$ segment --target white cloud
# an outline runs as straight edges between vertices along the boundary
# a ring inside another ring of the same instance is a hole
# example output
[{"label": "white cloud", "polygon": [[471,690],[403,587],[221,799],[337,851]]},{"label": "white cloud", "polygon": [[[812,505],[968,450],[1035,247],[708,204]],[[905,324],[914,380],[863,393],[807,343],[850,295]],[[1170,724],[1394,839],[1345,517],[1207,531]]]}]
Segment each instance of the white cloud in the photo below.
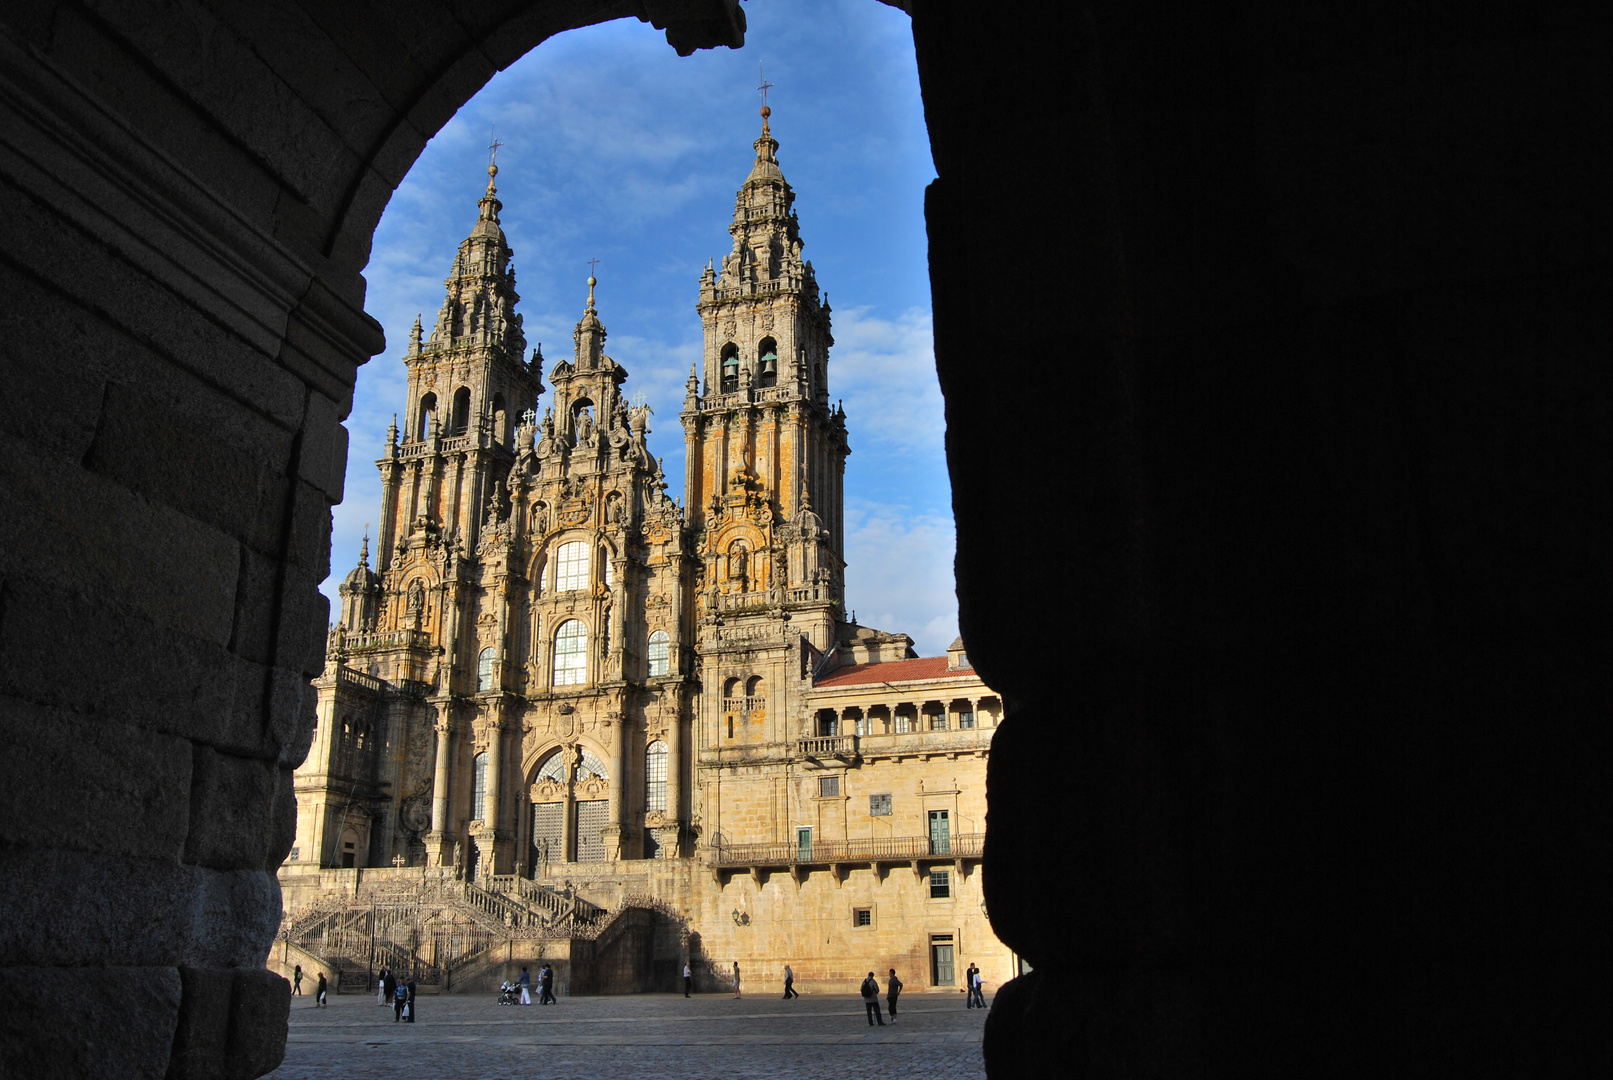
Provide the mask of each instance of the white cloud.
[{"label": "white cloud", "polygon": [[921,656],[941,655],[957,633],[957,608],[953,570],[955,531],[950,515],[888,503],[848,499],[846,514],[847,603],[862,625],[912,636]]}]

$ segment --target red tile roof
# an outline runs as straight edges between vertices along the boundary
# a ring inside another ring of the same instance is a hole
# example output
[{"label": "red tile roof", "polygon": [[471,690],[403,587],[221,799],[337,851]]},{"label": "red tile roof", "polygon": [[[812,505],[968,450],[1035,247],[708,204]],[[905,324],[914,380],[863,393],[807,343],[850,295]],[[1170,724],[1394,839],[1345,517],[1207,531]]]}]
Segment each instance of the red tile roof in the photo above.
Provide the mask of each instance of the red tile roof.
[{"label": "red tile roof", "polygon": [[836,669],[815,683],[815,688],[936,679],[946,677],[975,677],[975,672],[970,668],[948,669],[949,657],[943,656],[863,664],[856,664]]}]

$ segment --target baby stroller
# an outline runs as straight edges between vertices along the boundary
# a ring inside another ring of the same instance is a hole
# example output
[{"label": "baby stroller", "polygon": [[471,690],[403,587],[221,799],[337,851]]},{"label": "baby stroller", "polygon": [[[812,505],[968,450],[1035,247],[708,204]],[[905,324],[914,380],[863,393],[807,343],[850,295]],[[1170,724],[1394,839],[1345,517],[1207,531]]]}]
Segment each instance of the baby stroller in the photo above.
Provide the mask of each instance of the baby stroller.
[{"label": "baby stroller", "polygon": [[506,981],[501,983],[498,1004],[503,1005],[519,1005],[520,989],[519,985]]}]

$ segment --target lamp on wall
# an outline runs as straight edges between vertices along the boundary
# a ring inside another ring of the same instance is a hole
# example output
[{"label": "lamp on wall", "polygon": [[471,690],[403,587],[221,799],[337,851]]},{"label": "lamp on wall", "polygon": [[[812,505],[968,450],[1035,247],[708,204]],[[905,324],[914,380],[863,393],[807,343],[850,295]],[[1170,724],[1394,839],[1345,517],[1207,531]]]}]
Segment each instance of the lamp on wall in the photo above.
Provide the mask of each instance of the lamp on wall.
[{"label": "lamp on wall", "polygon": [[736,926],[748,925],[750,921],[748,913],[742,913],[736,907],[731,914],[734,922]]}]

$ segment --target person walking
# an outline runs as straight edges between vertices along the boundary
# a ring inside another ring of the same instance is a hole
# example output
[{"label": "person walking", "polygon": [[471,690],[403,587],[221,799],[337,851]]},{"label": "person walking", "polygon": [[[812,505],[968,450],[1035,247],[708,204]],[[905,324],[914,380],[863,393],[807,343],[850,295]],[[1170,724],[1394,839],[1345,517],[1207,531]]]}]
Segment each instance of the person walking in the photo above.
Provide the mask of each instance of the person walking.
[{"label": "person walking", "polygon": [[879,1026],[884,1026],[884,1020],[880,1010],[879,997],[879,984],[871,970],[860,985],[860,992],[865,1004],[869,1026],[874,1026],[877,1020]]},{"label": "person walking", "polygon": [[735,961],[733,965],[732,977],[734,989],[734,998],[738,1000],[741,996],[741,975],[739,962]]},{"label": "person walking", "polygon": [[687,960],[683,968],[684,996],[687,998],[691,997],[692,985],[692,969],[690,964]]},{"label": "person walking", "polygon": [[546,963],[540,971],[539,978],[540,992],[539,1003],[545,1005],[558,1003],[553,991],[553,971],[552,966]]},{"label": "person walking", "polygon": [[799,998],[799,994],[793,990],[793,985],[794,977],[790,964],[784,965],[784,992],[783,999],[788,1000],[792,998]]},{"label": "person walking", "polygon": [[326,1007],[327,981],[325,973],[321,971],[318,977],[315,996],[316,998],[315,1007]]},{"label": "person walking", "polygon": [[396,982],[394,991],[393,1000],[394,1022],[401,1021],[408,996],[407,986],[401,982]]},{"label": "person walking", "polygon": [[390,969],[383,969],[381,981],[382,998],[380,1003],[385,1006],[393,1006],[397,981]]},{"label": "person walking", "polygon": [[971,1009],[975,1007],[975,982],[977,970],[972,961],[965,973],[966,993],[966,1008]]},{"label": "person walking", "polygon": [[303,977],[301,966],[299,964],[294,967],[293,984],[293,995],[298,996],[303,996],[300,987]]},{"label": "person walking", "polygon": [[378,991],[378,1005],[385,1006],[389,1004],[389,991],[387,985],[387,981],[390,974],[390,969],[384,965],[379,974],[377,987]]},{"label": "person walking", "polygon": [[416,982],[411,978],[406,987],[407,994],[406,1005],[406,1022],[414,1023],[416,1018]]},{"label": "person walking", "polygon": [[986,1005],[983,994],[983,978],[980,969],[971,963],[972,975],[972,980],[970,988],[970,994],[978,1008],[985,1009]]},{"label": "person walking", "polygon": [[887,987],[887,1004],[891,1023],[895,1023],[897,1019],[897,1008],[898,998],[903,986],[896,974],[894,967],[890,972]]},{"label": "person walking", "polygon": [[523,966],[519,979],[520,989],[520,1003],[528,1006],[532,1004],[530,993],[530,975],[527,967]]}]

